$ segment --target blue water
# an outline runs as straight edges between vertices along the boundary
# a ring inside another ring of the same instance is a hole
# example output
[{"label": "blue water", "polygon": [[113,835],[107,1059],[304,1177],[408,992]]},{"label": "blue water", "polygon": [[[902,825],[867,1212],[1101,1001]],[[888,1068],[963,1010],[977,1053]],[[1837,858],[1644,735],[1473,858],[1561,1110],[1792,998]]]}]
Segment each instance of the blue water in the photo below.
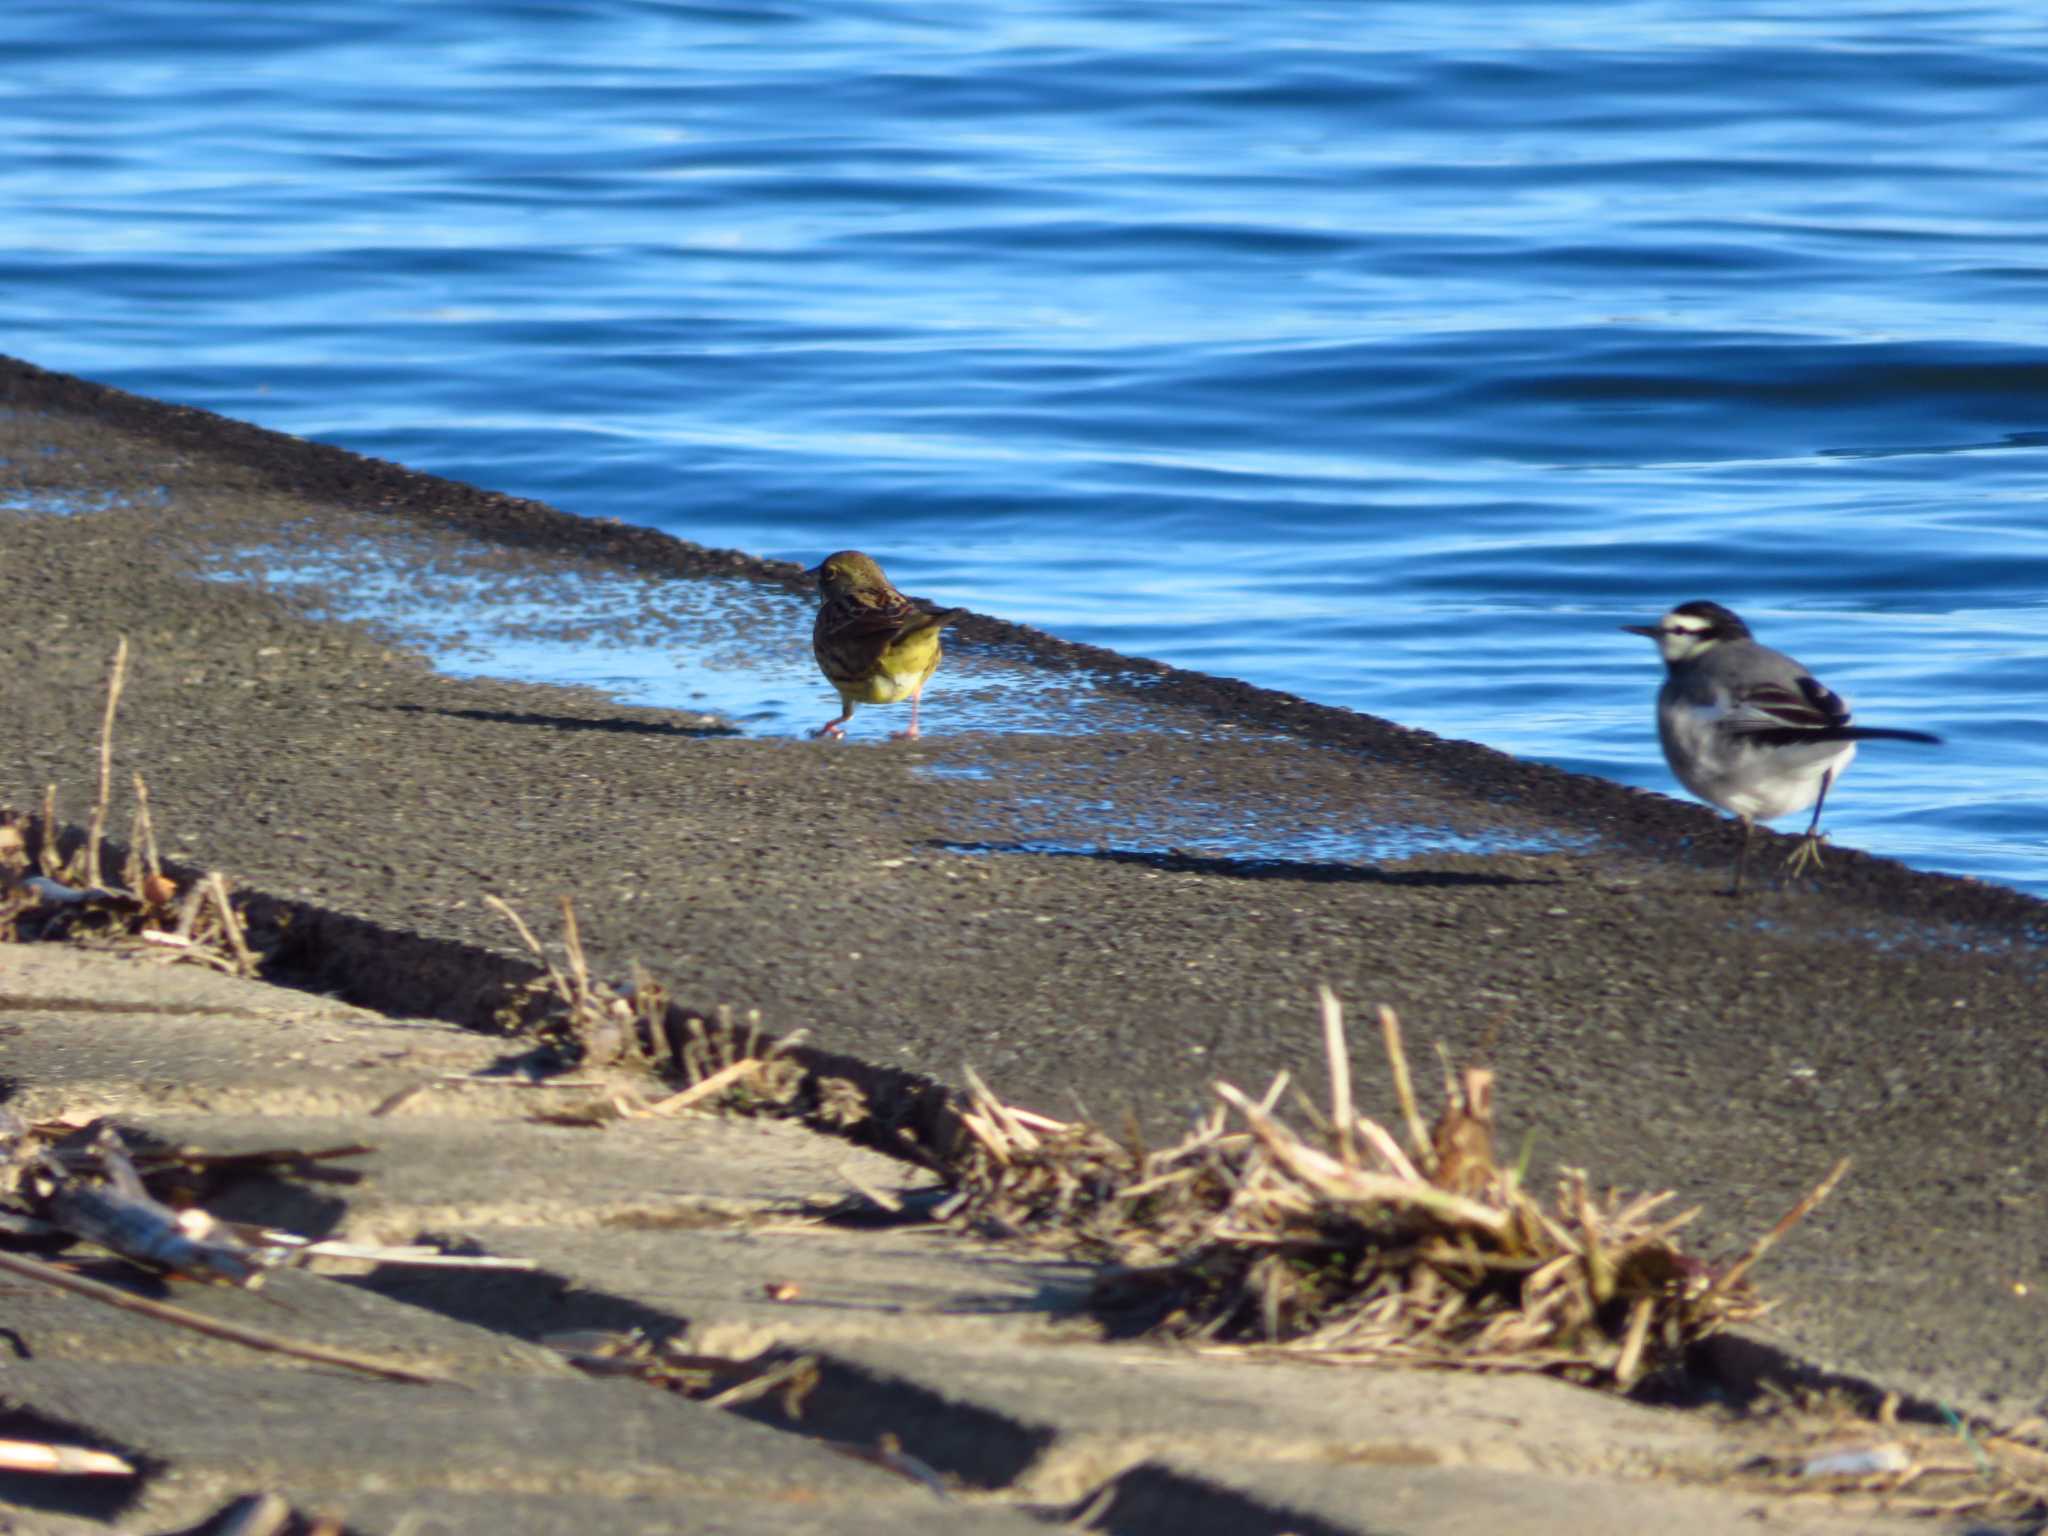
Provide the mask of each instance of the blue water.
[{"label": "blue water", "polygon": [[2030,4],[1350,4],[988,0],[986,4],[417,0],[13,0],[1,9],[0,350],[482,484],[778,558],[866,547],[911,591],[1650,787],[1671,788],[1651,731],[1652,651],[1614,628],[1694,596],[1720,599],[1850,697],[1863,720],[1939,729],[1946,748],[1867,747],[1829,810],[1837,841],[2048,893],[2048,13]]}]

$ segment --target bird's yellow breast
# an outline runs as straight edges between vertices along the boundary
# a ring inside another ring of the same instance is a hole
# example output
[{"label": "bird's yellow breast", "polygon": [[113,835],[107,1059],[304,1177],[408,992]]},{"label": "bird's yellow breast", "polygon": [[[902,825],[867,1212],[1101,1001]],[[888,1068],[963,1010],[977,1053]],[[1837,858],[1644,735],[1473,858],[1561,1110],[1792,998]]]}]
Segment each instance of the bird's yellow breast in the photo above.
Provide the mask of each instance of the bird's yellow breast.
[{"label": "bird's yellow breast", "polygon": [[934,674],[941,657],[940,630],[934,627],[900,638],[884,650],[876,666],[866,678],[838,686],[842,696],[857,702],[875,704],[895,702],[907,697]]}]

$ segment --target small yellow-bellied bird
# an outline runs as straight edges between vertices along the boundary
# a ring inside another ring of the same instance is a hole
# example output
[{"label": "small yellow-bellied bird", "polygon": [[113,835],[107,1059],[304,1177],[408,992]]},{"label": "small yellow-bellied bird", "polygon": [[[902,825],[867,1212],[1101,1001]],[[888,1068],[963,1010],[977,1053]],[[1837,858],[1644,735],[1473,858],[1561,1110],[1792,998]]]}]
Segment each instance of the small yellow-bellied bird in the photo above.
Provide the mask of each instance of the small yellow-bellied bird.
[{"label": "small yellow-bellied bird", "polygon": [[841,737],[858,704],[880,704],[911,700],[909,727],[896,735],[917,739],[920,694],[941,660],[940,629],[966,611],[958,608],[932,613],[919,609],[894,588],[877,563],[865,554],[850,550],[833,553],[806,574],[817,579],[823,599],[814,624],[813,650],[821,670],[840,696],[844,712],[811,734]]}]

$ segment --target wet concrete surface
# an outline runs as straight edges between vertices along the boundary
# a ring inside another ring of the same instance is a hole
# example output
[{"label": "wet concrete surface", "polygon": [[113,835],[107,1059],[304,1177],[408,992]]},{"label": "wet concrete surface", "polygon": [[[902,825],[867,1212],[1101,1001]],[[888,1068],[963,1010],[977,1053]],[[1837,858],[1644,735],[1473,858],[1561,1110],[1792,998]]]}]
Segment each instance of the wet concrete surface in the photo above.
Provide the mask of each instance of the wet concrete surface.
[{"label": "wet concrete surface", "polygon": [[[1760,1279],[1786,1302],[1762,1332],[1809,1361],[2010,1418],[2040,1406],[2048,1060],[2038,1048],[2046,907],[2020,894],[1834,849],[1818,880],[1729,900],[1730,827],[1707,810],[1244,686],[1110,655],[977,616],[958,625],[916,744],[882,740],[893,712],[862,711],[852,744],[814,743],[782,728],[805,704],[772,669],[802,651],[808,620],[796,571],[566,514],[12,364],[0,368],[0,511],[15,621],[0,639],[0,796],[27,806],[54,780],[76,819],[89,799],[107,660],[121,632],[135,647],[115,751],[118,780],[143,772],[167,852],[394,935],[388,956],[325,983],[385,999],[403,992],[410,936],[457,956],[515,948],[482,896],[502,896],[547,931],[560,894],[573,895],[598,967],[618,973],[636,956],[696,1006],[733,1005],[863,1059],[952,1079],[969,1063],[1014,1101],[1174,1132],[1220,1077],[1259,1088],[1279,1069],[1322,1083],[1313,988],[1325,981],[1356,1011],[1394,1004],[1414,1041],[1485,1055],[1499,1072],[1504,1144],[1628,1187],[1674,1187],[1706,1208],[1696,1232],[1708,1251],[1738,1248],[1844,1154],[1857,1164],[1838,1196],[1767,1261]],[[438,674],[399,630],[339,619],[355,571],[426,595],[604,590],[618,609],[577,622],[743,670],[759,655],[772,702],[757,721],[617,702],[597,691]],[[1368,1113],[1390,1107],[1373,1041],[1358,1030],[1356,1079]],[[948,721],[948,687],[992,693],[989,718]],[[676,581],[718,583],[715,606],[664,601]],[[281,544],[324,574],[275,582]]]}]

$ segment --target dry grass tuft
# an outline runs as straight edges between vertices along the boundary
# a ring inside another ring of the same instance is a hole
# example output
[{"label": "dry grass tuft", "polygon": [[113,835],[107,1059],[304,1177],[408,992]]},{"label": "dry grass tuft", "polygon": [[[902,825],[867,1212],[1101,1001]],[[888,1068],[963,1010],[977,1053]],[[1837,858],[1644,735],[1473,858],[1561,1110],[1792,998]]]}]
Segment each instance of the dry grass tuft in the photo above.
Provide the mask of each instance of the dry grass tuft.
[{"label": "dry grass tuft", "polygon": [[513,907],[493,895],[485,903],[504,916],[543,969],[543,975],[519,989],[499,1017],[505,1027],[533,1032],[565,1062],[592,1067],[626,1066],[647,1068],[686,1085],[680,1091],[646,1108],[655,1113],[669,1113],[715,1100],[721,1108],[790,1110],[806,1090],[806,1073],[784,1054],[804,1038],[802,1030],[777,1038],[763,1034],[757,1013],[738,1024],[729,1009],[719,1008],[710,1019],[689,1015],[675,1028],[667,990],[635,962],[628,982],[617,987],[591,974],[572,901],[562,897],[562,963],[558,965]]},{"label": "dry grass tuft", "polygon": [[165,870],[158,848],[146,785],[139,772],[132,779],[135,807],[128,849],[118,874],[105,869],[106,839],[112,806],[114,722],[127,671],[128,643],[121,638],[111,664],[100,740],[96,799],[84,834],[69,832],[59,817],[57,785],[47,785],[39,816],[0,810],[0,941],[69,941],[134,951],[165,962],[191,961],[235,975],[256,975],[262,959],[251,947],[245,923],[220,872],[180,878]]},{"label": "dry grass tuft", "polygon": [[1342,1011],[1327,987],[1321,992],[1332,1104],[1311,1134],[1294,1130],[1278,1114],[1284,1076],[1258,1101],[1220,1082],[1214,1112],[1179,1144],[1157,1151],[1005,1106],[975,1079],[961,1118],[969,1134],[953,1162],[962,1219],[1002,1232],[1059,1235],[1108,1266],[1096,1290],[1099,1308],[1129,1327],[1217,1346],[1329,1359],[1542,1371],[1593,1384],[1625,1388],[1712,1332],[1767,1310],[1745,1277],[1758,1257],[1834,1188],[1844,1163],[1734,1263],[1717,1269],[1681,1251],[1676,1235],[1697,1213],[1664,1214],[1670,1194],[1597,1193],[1583,1170],[1564,1169],[1546,1203],[1493,1154],[1493,1074],[1479,1067],[1446,1073],[1444,1106],[1427,1129],[1416,1101],[1395,1014],[1382,1008],[1379,1021],[1408,1142],[1353,1110]]}]

